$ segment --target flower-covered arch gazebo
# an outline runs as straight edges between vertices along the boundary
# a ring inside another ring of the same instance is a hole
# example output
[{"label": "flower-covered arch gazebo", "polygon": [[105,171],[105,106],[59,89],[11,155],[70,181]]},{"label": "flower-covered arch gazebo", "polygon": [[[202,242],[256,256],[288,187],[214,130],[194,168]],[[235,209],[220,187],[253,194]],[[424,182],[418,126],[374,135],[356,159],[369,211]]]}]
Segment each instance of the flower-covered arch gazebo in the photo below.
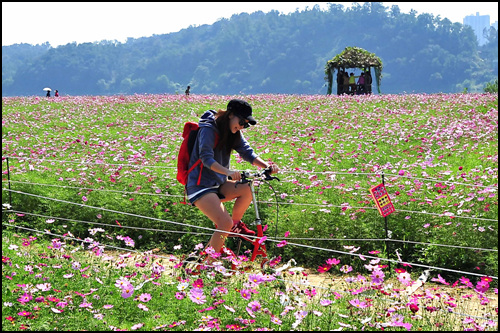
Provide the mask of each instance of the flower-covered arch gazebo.
[{"label": "flower-covered arch gazebo", "polygon": [[[347,69],[354,68],[359,68],[365,73],[367,73],[368,78],[371,78],[371,68],[374,68],[378,94],[380,92],[381,74],[383,66],[381,59],[374,54],[358,47],[346,47],[343,51],[332,59],[327,61],[325,68],[326,79],[328,82],[328,87],[327,94],[331,94],[332,92],[334,73],[337,69],[337,94],[339,95],[346,92],[343,83],[343,75]],[[364,93],[371,93],[371,79],[365,80],[364,89]]]}]

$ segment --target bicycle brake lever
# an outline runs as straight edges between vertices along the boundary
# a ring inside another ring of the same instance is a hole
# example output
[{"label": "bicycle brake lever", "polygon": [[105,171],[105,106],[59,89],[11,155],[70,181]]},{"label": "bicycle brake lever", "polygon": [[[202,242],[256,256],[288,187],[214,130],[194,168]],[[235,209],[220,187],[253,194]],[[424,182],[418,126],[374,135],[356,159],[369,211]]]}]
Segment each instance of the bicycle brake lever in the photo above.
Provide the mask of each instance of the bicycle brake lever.
[{"label": "bicycle brake lever", "polygon": [[265,176],[264,180],[268,181],[271,180],[276,180],[280,181],[278,177],[272,176],[267,172],[263,173],[265,174]]}]

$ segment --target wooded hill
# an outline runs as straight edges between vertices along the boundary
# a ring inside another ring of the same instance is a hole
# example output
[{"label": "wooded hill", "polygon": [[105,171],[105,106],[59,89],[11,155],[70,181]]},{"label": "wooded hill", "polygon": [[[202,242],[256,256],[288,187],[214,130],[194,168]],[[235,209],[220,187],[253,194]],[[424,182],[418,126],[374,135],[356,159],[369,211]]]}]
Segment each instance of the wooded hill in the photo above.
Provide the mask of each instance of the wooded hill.
[{"label": "wooded hill", "polygon": [[44,95],[42,88],[47,86],[59,90],[61,95],[95,95],[161,93],[184,93],[185,86],[190,85],[192,94],[247,94],[270,93],[301,94],[326,94],[325,67],[327,62],[347,47],[360,47],[379,56],[383,63],[381,93],[446,93],[483,90],[486,83],[498,78],[498,31],[491,27],[486,45],[479,47],[473,31],[470,27],[425,13],[401,13],[398,6],[386,7],[380,3],[372,2],[346,7],[331,3],[327,11],[316,7],[284,15],[277,11],[235,14],[229,19],[222,19],[211,25],[192,26],[179,32],[134,39],[130,38],[124,43],[109,41],[82,44],[72,43],[54,48],[47,43],[40,45],[19,44],[2,47],[2,96]]}]

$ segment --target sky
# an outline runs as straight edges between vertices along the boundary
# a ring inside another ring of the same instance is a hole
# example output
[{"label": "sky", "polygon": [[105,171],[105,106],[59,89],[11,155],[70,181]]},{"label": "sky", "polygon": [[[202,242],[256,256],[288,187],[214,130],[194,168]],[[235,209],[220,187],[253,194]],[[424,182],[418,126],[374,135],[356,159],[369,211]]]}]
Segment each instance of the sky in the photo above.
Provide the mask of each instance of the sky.
[{"label": "sky", "polygon": [[[124,42],[129,38],[147,37],[179,31],[190,26],[199,26],[205,24],[212,24],[222,18],[229,18],[234,14],[245,12],[249,14],[260,10],[266,13],[272,10],[285,14],[311,8],[317,3],[322,10],[328,9],[328,2],[113,2],[2,2],[2,46],[24,43],[36,45],[49,42],[52,47],[74,42],[81,43],[107,40]],[[382,2],[384,6],[390,8],[396,4],[404,14],[413,9],[419,14],[427,13],[446,18],[453,22],[463,23],[463,17],[470,15],[490,15],[490,25],[498,20],[498,2],[455,2],[451,3],[439,2]],[[353,2],[333,2],[349,9]]]}]

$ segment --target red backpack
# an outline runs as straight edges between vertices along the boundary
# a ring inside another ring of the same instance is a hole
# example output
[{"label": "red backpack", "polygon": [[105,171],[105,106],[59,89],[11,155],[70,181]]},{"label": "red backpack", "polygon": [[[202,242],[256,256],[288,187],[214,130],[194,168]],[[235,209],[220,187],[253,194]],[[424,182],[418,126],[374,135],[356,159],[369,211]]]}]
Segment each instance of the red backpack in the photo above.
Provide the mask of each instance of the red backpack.
[{"label": "red backpack", "polygon": [[[198,133],[199,127],[198,123],[192,122],[186,122],[184,126],[182,137],[183,137],[183,141],[180,148],[178,155],[177,164],[177,179],[182,185],[186,185],[187,183],[189,173],[198,165],[200,164],[200,173],[199,173],[197,185],[199,185],[201,180],[201,173],[203,169],[203,164],[199,158],[190,168],[188,168],[192,150]],[[216,133],[214,149],[218,142],[218,136]]]}]

